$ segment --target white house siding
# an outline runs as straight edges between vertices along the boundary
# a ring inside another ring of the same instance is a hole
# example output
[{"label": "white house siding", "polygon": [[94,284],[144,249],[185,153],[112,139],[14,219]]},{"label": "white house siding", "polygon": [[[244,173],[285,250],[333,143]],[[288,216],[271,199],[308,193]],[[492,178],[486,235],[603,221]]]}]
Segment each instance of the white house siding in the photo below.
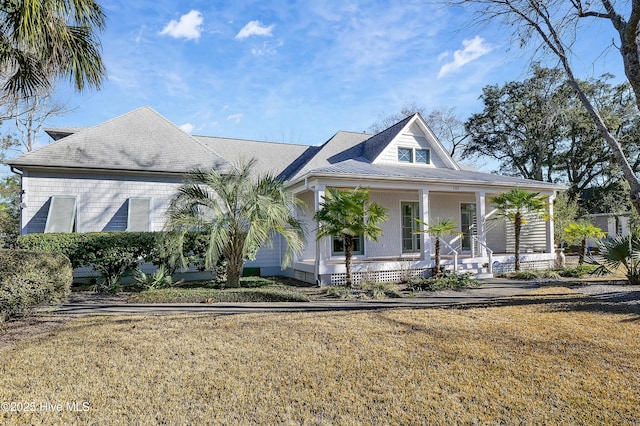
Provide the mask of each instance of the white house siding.
[{"label": "white house siding", "polygon": [[[528,223],[521,228],[520,245],[521,253],[527,253],[546,252],[546,225],[543,219],[533,217],[532,215],[526,215]],[[511,221],[505,221],[506,243],[506,253],[513,253],[515,250],[515,237],[514,226]]]},{"label": "white house siding", "polygon": [[367,257],[376,257],[393,256],[397,257],[402,255],[401,202],[418,202],[418,195],[417,191],[379,191],[373,190],[371,194],[370,200],[379,204],[386,208],[389,216],[386,222],[381,225],[383,235],[379,238],[377,242],[367,240],[365,243],[365,253]]},{"label": "white house siding", "polygon": [[486,225],[486,243],[488,247],[496,253],[505,253],[507,250],[505,235],[506,235],[506,224],[504,218],[498,218],[492,217],[487,220]]},{"label": "white house siding", "polygon": [[[398,148],[428,149],[430,153],[431,166],[438,168],[445,168],[447,167],[434,148],[429,143],[426,138],[422,135],[402,134],[395,138],[395,140],[386,147],[376,159],[373,163],[378,164],[398,164]],[[419,164],[415,164],[415,167],[430,167],[429,165]],[[404,165],[409,163],[400,163]]]},{"label": "white house siding", "polygon": [[254,260],[250,260],[245,263],[244,267],[257,267],[261,268],[261,275],[278,275],[282,273],[281,268],[283,256],[287,248],[287,242],[279,233],[272,233],[271,245],[266,245],[259,249]]},{"label": "white house siding", "polygon": [[23,202],[27,205],[22,211],[22,234],[44,232],[51,196],[58,195],[77,195],[76,232],[125,231],[127,225],[128,199],[132,197],[151,197],[151,231],[161,231],[165,222],[165,212],[181,181],[181,177],[173,176],[147,175],[113,175],[97,173],[48,172],[25,170],[22,178]]}]

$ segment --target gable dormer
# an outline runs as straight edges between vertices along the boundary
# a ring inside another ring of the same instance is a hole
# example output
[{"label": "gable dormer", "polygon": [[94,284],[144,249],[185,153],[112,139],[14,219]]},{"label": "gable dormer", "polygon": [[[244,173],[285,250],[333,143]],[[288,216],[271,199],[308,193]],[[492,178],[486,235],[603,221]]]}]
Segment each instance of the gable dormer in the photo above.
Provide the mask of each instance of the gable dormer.
[{"label": "gable dormer", "polygon": [[374,164],[408,165],[418,167],[446,168],[456,170],[460,170],[459,166],[450,156],[447,151],[438,140],[418,112],[386,130],[371,138],[372,143],[370,147],[377,152],[370,152],[370,161]]}]

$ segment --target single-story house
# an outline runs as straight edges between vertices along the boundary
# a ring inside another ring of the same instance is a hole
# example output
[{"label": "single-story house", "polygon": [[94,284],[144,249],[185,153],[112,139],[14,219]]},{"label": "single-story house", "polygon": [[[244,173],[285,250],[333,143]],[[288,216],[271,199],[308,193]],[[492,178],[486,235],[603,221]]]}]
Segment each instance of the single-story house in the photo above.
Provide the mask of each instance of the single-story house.
[{"label": "single-story house", "polygon": [[[323,284],[338,284],[345,280],[342,243],[329,237],[316,242],[313,215],[322,202],[326,187],[348,188],[365,187],[371,191],[371,199],[388,209],[389,218],[383,226],[383,236],[376,242],[360,239],[355,243],[354,280],[372,276],[380,280],[397,280],[408,274],[422,274],[434,266],[432,237],[416,233],[416,218],[432,223],[439,218],[453,218],[462,236],[447,238],[443,253],[448,268],[483,273],[512,269],[514,261],[512,224],[498,219],[490,198],[500,193],[518,187],[539,193],[548,199],[550,214],[558,185],[476,171],[454,161],[419,114],[413,114],[376,135],[341,130],[324,143],[316,146],[188,135],[150,108],[142,107],[93,127],[48,129],[48,134],[55,140],[51,144],[9,161],[12,170],[20,175],[22,188],[21,233],[119,231],[161,231],[165,224],[165,212],[186,171],[194,168],[225,167],[241,158],[257,158],[256,171],[276,173],[308,208],[300,213],[308,229],[307,246],[288,270],[280,270],[284,242],[275,234],[272,246],[263,248],[247,266],[260,268],[262,275],[286,274],[305,281]],[[554,260],[553,221],[538,219],[523,228],[522,246],[523,268],[552,266]]]}]

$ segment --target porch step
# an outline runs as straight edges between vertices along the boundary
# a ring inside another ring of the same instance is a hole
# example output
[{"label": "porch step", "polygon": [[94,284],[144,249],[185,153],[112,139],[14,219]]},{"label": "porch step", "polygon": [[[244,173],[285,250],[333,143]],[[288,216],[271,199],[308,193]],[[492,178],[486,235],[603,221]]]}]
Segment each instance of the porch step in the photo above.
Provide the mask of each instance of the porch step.
[{"label": "porch step", "polygon": [[[485,262],[459,262],[457,266],[457,273],[468,273],[472,274],[475,278],[479,279],[486,278],[492,278],[493,274],[489,273],[488,268]],[[442,262],[442,266],[449,271],[453,271],[453,262]]]}]

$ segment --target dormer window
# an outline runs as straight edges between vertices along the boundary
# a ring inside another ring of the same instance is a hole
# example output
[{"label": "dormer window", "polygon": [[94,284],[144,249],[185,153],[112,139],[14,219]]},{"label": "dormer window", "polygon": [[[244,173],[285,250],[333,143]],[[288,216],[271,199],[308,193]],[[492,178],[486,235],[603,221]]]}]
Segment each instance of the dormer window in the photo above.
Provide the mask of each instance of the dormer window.
[{"label": "dormer window", "polygon": [[398,162],[407,163],[426,164],[430,164],[430,152],[428,149],[401,148],[401,146],[398,150]]},{"label": "dormer window", "polygon": [[401,162],[412,163],[413,161],[412,149],[410,148],[398,148],[398,161]]},{"label": "dormer window", "polygon": [[429,150],[423,149],[416,149],[415,152],[415,162],[418,163],[425,164],[429,164],[430,162],[430,154]]}]

